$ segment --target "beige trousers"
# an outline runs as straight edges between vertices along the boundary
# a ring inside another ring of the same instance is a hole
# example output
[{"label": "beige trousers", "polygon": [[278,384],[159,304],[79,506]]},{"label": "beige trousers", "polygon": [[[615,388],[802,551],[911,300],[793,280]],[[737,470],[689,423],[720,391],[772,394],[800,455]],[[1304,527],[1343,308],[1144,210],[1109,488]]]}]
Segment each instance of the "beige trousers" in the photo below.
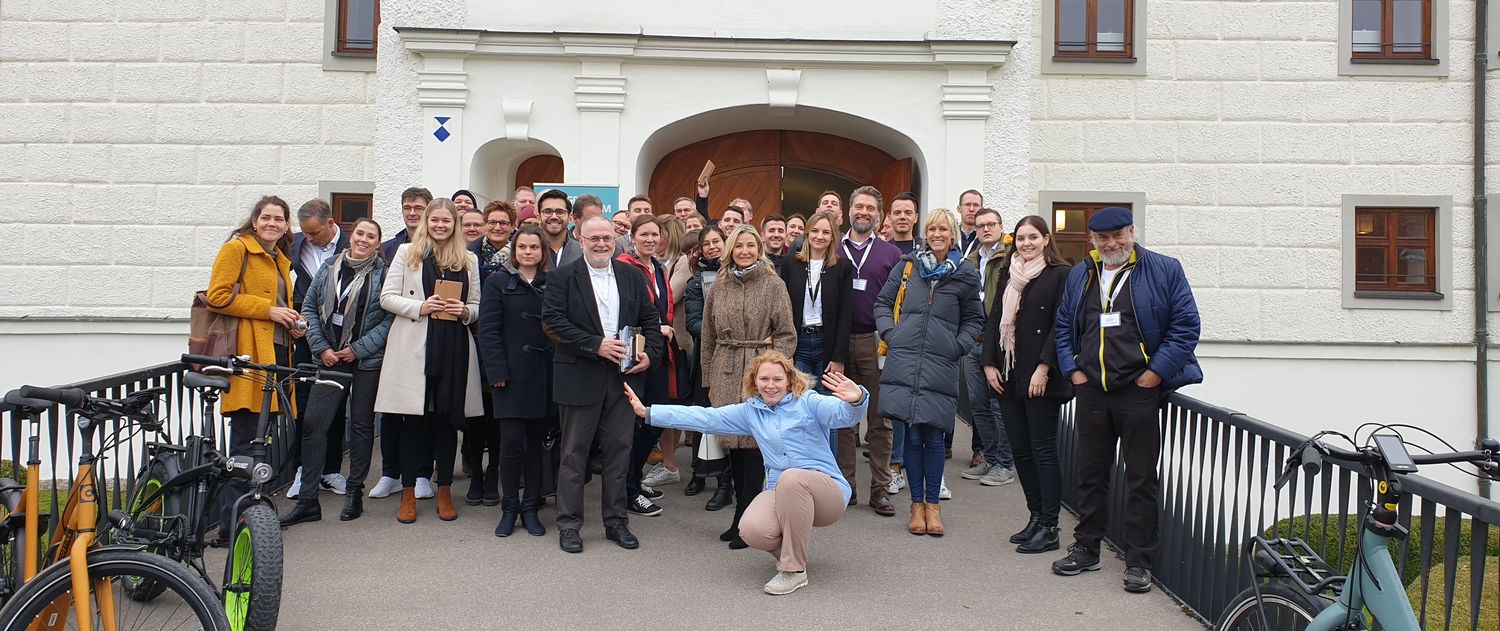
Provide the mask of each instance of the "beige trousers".
[{"label": "beige trousers", "polygon": [[769,552],[778,558],[777,570],[787,572],[800,572],[806,569],[807,552],[812,528],[828,526],[838,521],[847,507],[842,491],[833,478],[821,472],[793,468],[782,472],[774,489],[764,491],[757,495],[743,515],[740,522],[740,537],[752,548]]}]

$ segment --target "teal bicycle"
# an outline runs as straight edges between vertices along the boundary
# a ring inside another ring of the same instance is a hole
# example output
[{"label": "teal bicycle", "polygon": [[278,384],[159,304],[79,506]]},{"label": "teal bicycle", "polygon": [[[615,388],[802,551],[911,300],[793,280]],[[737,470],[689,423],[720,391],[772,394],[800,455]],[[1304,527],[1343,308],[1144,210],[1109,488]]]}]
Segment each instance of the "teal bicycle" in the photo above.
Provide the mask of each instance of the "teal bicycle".
[{"label": "teal bicycle", "polygon": [[1388,541],[1404,539],[1409,530],[1398,522],[1398,511],[1402,498],[1401,476],[1418,470],[1418,465],[1470,463],[1479,467],[1481,475],[1500,480],[1500,440],[1486,439],[1478,451],[1410,455],[1400,434],[1385,433],[1385,426],[1371,434],[1366,444],[1353,451],[1332,447],[1318,440],[1327,435],[1341,436],[1353,446],[1358,443],[1335,432],[1322,432],[1294,450],[1275,486],[1278,490],[1292,478],[1299,466],[1310,476],[1322,470],[1324,458],[1357,465],[1374,486],[1373,499],[1366,508],[1351,575],[1341,576],[1301,539],[1251,537],[1244,550],[1258,574],[1250,587],[1236,596],[1224,610],[1215,629],[1222,631],[1351,631],[1367,629],[1365,610],[1387,631],[1420,631],[1420,626],[1389,551]]}]

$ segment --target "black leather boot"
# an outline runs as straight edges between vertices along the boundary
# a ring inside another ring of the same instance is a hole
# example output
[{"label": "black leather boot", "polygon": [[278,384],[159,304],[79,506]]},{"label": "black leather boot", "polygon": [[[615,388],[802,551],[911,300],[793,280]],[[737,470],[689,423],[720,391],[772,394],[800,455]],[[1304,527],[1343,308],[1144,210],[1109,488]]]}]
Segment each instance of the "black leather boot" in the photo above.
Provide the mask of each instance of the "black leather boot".
[{"label": "black leather boot", "polygon": [[299,500],[292,509],[280,519],[280,526],[285,528],[299,523],[317,521],[321,520],[321,509],[318,499],[309,499]]},{"label": "black leather boot", "polygon": [[470,476],[470,483],[465,496],[465,504],[469,506],[478,506],[482,503],[483,489],[483,473],[482,469],[475,472],[479,475]]},{"label": "black leather boot", "polygon": [[538,515],[538,509],[542,501],[538,498],[526,498],[521,502],[520,513],[520,517],[523,524],[528,533],[533,536],[542,536],[546,534],[546,529]]},{"label": "black leather boot", "polygon": [[718,511],[734,503],[734,490],[732,478],[728,475],[723,475],[718,477],[718,485],[713,495],[705,505],[705,509],[709,511]]},{"label": "black leather boot", "polygon": [[1016,552],[1026,554],[1033,554],[1056,550],[1060,549],[1059,536],[1059,529],[1055,526],[1039,526],[1036,532],[1026,541],[1017,546]]},{"label": "black leather boot", "polygon": [[516,522],[519,516],[520,505],[516,498],[501,498],[502,514],[494,532],[497,537],[507,537],[513,534]]},{"label": "black leather boot", "polygon": [[1009,541],[1015,544],[1021,544],[1031,539],[1032,537],[1041,526],[1039,518],[1034,515],[1032,515],[1024,528],[1020,531],[1010,536]]},{"label": "black leather boot", "polygon": [[684,488],[684,496],[694,496],[702,492],[706,485],[705,478],[699,477],[692,477]]},{"label": "black leather boot", "polygon": [[482,504],[486,506],[495,506],[500,504],[502,499],[499,489],[499,468],[498,463],[494,463],[489,466],[484,475],[484,485],[482,491]]},{"label": "black leather boot", "polygon": [[348,485],[344,506],[339,516],[340,521],[351,521],[358,518],[362,515],[363,507],[362,503],[363,497],[362,487],[355,485]]}]

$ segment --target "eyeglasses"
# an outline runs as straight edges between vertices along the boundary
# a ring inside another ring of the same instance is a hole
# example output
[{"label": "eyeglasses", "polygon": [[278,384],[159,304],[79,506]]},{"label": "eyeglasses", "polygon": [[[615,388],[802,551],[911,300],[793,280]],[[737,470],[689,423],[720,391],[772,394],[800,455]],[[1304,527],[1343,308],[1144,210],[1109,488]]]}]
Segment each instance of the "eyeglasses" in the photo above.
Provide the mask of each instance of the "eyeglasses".
[{"label": "eyeglasses", "polygon": [[508,221],[487,221],[485,225],[492,226],[498,226],[503,227],[512,225],[512,223]]},{"label": "eyeglasses", "polygon": [[616,237],[612,236],[593,236],[589,237],[585,237],[584,240],[590,243],[605,243],[614,241]]},{"label": "eyeglasses", "polygon": [[976,228],[983,230],[995,229],[1000,227],[1000,224],[997,222],[988,222],[984,223],[976,223]]},{"label": "eyeglasses", "polygon": [[540,215],[555,216],[560,216],[565,215],[567,211],[560,209],[545,209],[540,211]]},{"label": "eyeglasses", "polygon": [[415,211],[424,211],[426,206],[418,205],[403,205],[402,210],[406,212]]}]

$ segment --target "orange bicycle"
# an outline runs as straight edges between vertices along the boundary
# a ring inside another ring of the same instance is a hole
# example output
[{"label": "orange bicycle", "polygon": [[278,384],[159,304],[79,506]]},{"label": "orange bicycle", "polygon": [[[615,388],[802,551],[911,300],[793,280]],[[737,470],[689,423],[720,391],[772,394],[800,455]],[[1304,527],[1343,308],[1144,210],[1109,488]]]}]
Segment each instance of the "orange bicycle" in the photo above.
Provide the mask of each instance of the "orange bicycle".
[{"label": "orange bicycle", "polygon": [[[31,451],[27,479],[21,492],[22,528],[5,530],[10,567],[21,567],[19,587],[13,589],[0,612],[0,630],[121,629],[200,629],[210,631],[229,631],[229,624],[211,587],[177,564],[134,545],[100,545],[98,537],[102,511],[98,495],[104,487],[98,477],[93,437],[98,429],[106,421],[124,420],[104,444],[104,450],[143,431],[155,431],[162,424],[155,407],[164,388],[143,390],[122,399],[94,398],[78,389],[57,389],[26,386],[5,395],[5,407],[29,420]],[[40,488],[37,446],[41,414],[58,403],[68,407],[80,434],[78,468],[64,508],[45,551],[38,533]],[[145,578],[156,581],[173,595],[147,604],[133,601],[123,594],[125,582]],[[115,510],[103,524],[106,528],[129,521],[125,514]]]}]

